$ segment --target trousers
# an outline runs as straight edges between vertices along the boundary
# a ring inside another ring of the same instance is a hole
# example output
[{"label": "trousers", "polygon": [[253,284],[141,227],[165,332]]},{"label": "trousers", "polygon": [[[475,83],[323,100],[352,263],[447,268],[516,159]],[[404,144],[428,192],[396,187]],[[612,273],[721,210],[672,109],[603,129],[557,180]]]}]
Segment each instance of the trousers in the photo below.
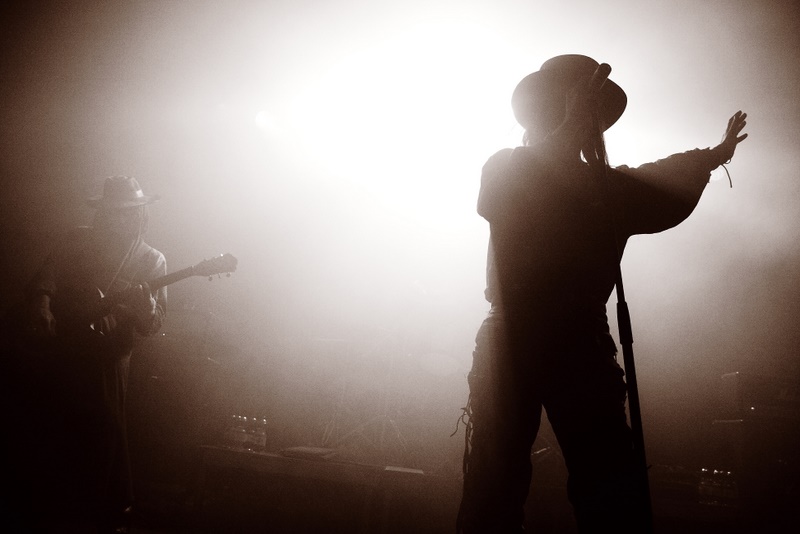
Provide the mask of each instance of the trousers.
[{"label": "trousers", "polygon": [[625,410],[626,388],[623,371],[615,360],[616,349],[609,335],[576,332],[572,335],[552,336],[552,328],[543,334],[535,325],[511,324],[500,315],[490,313],[478,331],[472,365],[468,378],[470,394],[467,406],[467,443],[465,448],[463,489],[457,529],[460,534],[524,532],[524,508],[532,477],[531,450],[541,422],[542,408],[546,412],[566,464],[568,497],[581,533],[606,532],[642,532],[644,490],[635,468],[632,437]]}]

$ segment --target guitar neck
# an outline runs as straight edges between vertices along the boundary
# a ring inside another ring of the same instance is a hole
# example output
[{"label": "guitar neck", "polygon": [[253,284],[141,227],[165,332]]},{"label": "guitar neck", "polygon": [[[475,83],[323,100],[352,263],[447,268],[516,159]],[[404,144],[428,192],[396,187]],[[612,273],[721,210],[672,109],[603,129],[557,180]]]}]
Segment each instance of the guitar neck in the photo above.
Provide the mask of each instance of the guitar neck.
[{"label": "guitar neck", "polygon": [[187,268],[166,275],[152,280],[148,282],[150,290],[154,292],[166,286],[187,278],[194,276],[211,276],[215,274],[226,273],[232,272],[236,270],[237,262],[236,258],[229,254],[224,254],[215,258],[209,259]]},{"label": "guitar neck", "polygon": [[183,269],[152,280],[148,282],[151,291],[154,292],[166,286],[195,275],[194,271],[194,267],[190,267]]}]

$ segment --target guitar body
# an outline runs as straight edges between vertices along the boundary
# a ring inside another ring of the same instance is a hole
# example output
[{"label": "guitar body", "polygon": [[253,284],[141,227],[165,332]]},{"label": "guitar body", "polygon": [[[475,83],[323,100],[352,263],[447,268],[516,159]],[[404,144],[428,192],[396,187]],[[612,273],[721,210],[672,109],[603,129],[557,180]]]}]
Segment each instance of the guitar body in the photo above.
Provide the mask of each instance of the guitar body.
[{"label": "guitar body", "polygon": [[[4,326],[4,351],[13,352],[13,357],[25,365],[41,362],[44,366],[49,359],[74,355],[103,354],[111,357],[128,351],[133,344],[134,330],[133,325],[121,325],[122,318],[111,312],[117,304],[124,304],[129,297],[124,291],[106,296],[96,286],[87,285],[80,287],[60,287],[52,297],[50,309],[56,321],[56,336],[43,337],[32,333],[27,323],[29,311],[20,306],[11,310]],[[217,274],[235,272],[238,262],[231,254],[224,254],[193,266],[158,278],[148,282],[151,292],[186,278],[194,276],[210,276]]]},{"label": "guitar body", "polygon": [[58,337],[80,337],[92,335],[108,335],[111,330],[113,317],[103,314],[102,304],[104,296],[101,290],[95,286],[86,286],[78,288],[60,288],[51,299],[51,309],[56,321],[56,332]]}]

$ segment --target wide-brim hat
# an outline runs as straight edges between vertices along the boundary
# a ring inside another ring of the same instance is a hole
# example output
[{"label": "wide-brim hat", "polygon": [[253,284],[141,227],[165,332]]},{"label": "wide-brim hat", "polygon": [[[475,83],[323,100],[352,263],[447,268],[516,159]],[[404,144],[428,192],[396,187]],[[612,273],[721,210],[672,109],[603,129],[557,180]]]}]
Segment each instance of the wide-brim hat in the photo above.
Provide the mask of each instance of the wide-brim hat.
[{"label": "wide-brim hat", "polygon": [[[532,129],[546,132],[550,132],[560,125],[564,118],[566,110],[566,97],[571,88],[582,79],[591,76],[599,65],[597,61],[584,55],[569,54],[554,57],[548,60],[541,66],[540,70],[528,75],[519,82],[512,95],[512,108],[516,119],[527,131]],[[617,121],[624,112],[627,102],[627,95],[617,84],[610,80],[606,80],[598,95],[598,104],[603,130],[607,129]]]},{"label": "wide-brim hat", "polygon": [[160,199],[159,195],[145,195],[136,179],[132,177],[119,175],[106,178],[103,189],[103,194],[98,196],[94,196],[87,199],[87,203],[92,207],[97,208],[104,208],[119,209],[147,205]]}]

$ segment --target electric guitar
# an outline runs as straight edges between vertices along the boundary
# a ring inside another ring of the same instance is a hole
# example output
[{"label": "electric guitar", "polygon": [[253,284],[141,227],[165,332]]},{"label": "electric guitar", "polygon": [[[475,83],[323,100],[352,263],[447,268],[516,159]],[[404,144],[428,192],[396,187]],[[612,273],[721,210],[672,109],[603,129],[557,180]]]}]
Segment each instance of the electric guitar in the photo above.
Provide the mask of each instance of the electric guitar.
[{"label": "electric guitar", "polygon": [[[56,320],[56,328],[59,336],[85,333],[89,330],[103,335],[109,328],[104,327],[105,319],[117,305],[124,304],[130,297],[128,290],[106,295],[97,287],[59,290],[54,297],[51,307]],[[164,287],[190,277],[197,276],[210,277],[225,273],[229,275],[237,269],[238,260],[230,254],[222,254],[192,266],[146,282],[153,293]]]},{"label": "electric guitar", "polygon": [[[52,298],[51,309],[56,322],[56,336],[42,336],[34,334],[25,323],[26,312],[23,305],[11,308],[0,323],[0,358],[20,376],[33,377],[37,380],[47,376],[58,382],[60,375],[73,376],[79,359],[64,357],[83,352],[102,353],[116,342],[116,335],[104,335],[115,320],[110,314],[116,305],[125,303],[126,291],[105,295],[96,287],[79,290],[60,287]],[[223,254],[192,266],[149,281],[150,290],[154,292],[163,287],[193,276],[213,276],[225,273],[229,274],[236,271],[238,260],[230,254]]]}]

